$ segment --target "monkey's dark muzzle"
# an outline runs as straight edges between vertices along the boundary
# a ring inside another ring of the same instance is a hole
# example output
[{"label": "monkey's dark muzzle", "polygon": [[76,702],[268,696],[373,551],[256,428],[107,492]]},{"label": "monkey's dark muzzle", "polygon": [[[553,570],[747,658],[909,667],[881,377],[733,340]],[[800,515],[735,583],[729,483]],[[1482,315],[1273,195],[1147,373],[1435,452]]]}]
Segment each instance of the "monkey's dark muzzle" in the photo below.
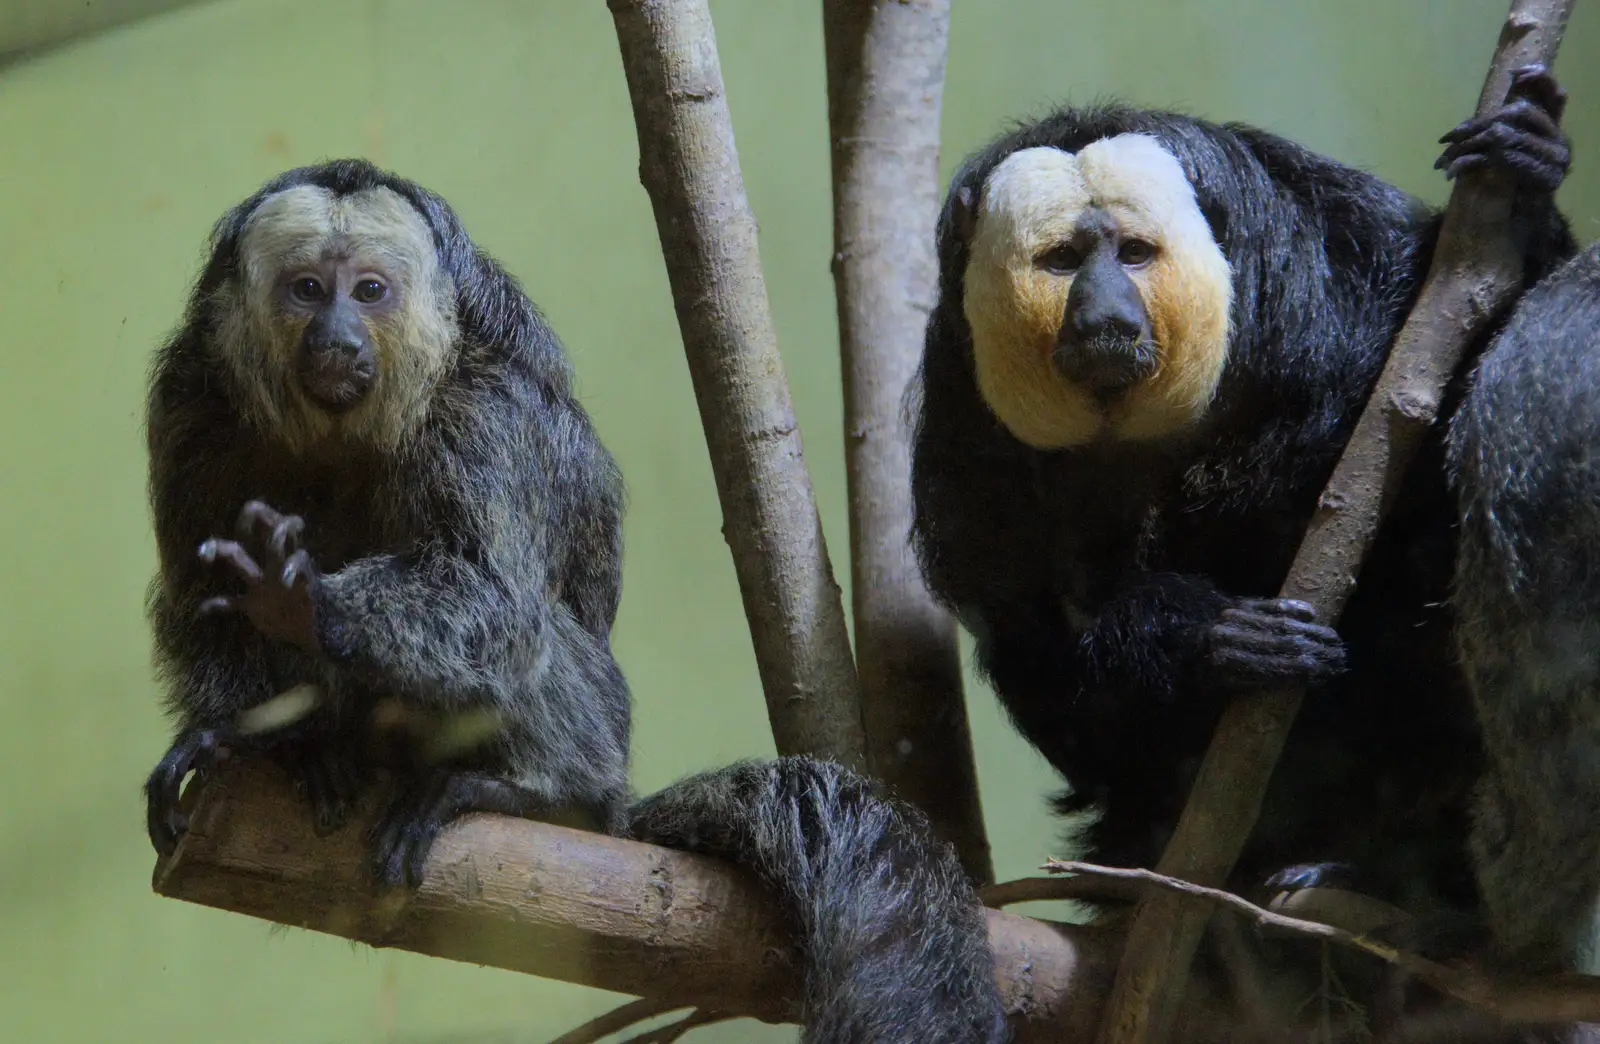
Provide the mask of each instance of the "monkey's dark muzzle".
[{"label": "monkey's dark muzzle", "polygon": [[301,352],[298,373],[299,383],[304,393],[321,408],[332,413],[340,413],[353,407],[370,391],[376,381],[377,371],[376,358],[369,345],[352,346],[345,344],[330,345],[308,345]]},{"label": "monkey's dark muzzle", "polygon": [[1154,374],[1157,364],[1157,353],[1153,340],[1142,336],[1131,337],[1111,335],[1100,335],[1081,341],[1065,341],[1058,343],[1052,354],[1052,365],[1063,378],[1104,402],[1115,399]]}]

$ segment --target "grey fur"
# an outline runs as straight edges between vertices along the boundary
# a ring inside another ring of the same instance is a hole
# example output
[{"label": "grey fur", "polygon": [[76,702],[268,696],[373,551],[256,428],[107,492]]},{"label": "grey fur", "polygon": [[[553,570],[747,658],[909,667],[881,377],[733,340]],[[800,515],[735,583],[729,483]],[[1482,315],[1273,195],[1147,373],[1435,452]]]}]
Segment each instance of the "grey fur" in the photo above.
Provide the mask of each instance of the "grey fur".
[{"label": "grey fur", "polygon": [[[443,199],[360,160],[289,170],[222,217],[183,324],[157,357],[149,403],[150,487],[160,567],[149,598],[158,664],[179,729],[176,741],[147,784],[152,842],[164,850],[185,826],[175,810],[179,784],[190,769],[204,771],[219,746],[255,746],[288,770],[316,808],[321,829],[337,829],[353,799],[380,767],[398,779],[397,800],[375,830],[379,879],[416,881],[436,831],[453,817],[474,809],[549,819],[574,814],[578,824],[729,858],[758,872],[799,924],[807,1044],[1004,1042],[1008,1037],[980,906],[950,847],[935,841],[923,816],[838,766],[799,757],[745,764],[691,778],[631,808],[626,778],[631,698],[608,641],[621,589],[622,479],[572,392],[569,366],[556,337],[510,275],[474,246]],[[272,384],[292,367],[239,365],[239,355],[283,346],[240,317],[241,233],[264,202],[287,187],[317,185],[340,197],[386,188],[407,200],[429,227],[447,292],[415,297],[454,303],[449,322],[396,322],[408,334],[382,350],[441,354],[420,330],[454,331],[419,423],[354,425],[379,437],[347,438],[314,415],[286,435],[259,419],[295,415],[293,390]],[[324,571],[314,585],[316,653],[264,637],[243,614],[201,615],[225,578],[195,552],[202,540],[231,531],[243,504],[255,498],[305,519],[299,541]],[[277,694],[309,684],[322,691],[321,703],[287,728],[251,737],[238,724]],[[488,723],[490,740],[440,755],[440,737]]]},{"label": "grey fur", "polygon": [[1595,905],[1600,896],[1600,244],[1566,262],[1525,296],[1484,358],[1450,432],[1449,467],[1461,509],[1461,533],[1453,591],[1459,647],[1483,732],[1489,762],[1477,796],[1471,851],[1496,957],[1526,971],[1583,971],[1594,958]]}]

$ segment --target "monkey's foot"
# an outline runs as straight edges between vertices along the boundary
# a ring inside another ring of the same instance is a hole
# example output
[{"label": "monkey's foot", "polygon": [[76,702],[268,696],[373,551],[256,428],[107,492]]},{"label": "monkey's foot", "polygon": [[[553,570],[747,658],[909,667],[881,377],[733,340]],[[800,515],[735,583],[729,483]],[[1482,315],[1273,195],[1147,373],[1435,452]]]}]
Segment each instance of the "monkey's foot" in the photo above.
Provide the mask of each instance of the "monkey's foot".
[{"label": "monkey's foot", "polygon": [[1264,888],[1275,891],[1295,891],[1313,888],[1351,888],[1357,884],[1357,875],[1352,867],[1347,864],[1332,862],[1298,864],[1286,867],[1269,876],[1263,883]]},{"label": "monkey's foot", "polygon": [[374,844],[375,874],[380,884],[388,888],[404,883],[413,888],[421,885],[427,855],[442,828],[467,813],[484,812],[531,819],[544,805],[532,792],[509,782],[482,773],[438,768],[401,784],[389,807],[369,831],[369,840]]},{"label": "monkey's foot", "polygon": [[1344,669],[1345,655],[1342,641],[1335,630],[1315,622],[1315,610],[1310,604],[1298,600],[1277,598],[1273,599],[1242,599],[1226,610],[1207,633],[1206,656],[1211,675],[1218,682],[1233,688],[1253,688],[1274,685],[1307,684],[1325,681]]},{"label": "monkey's foot", "polygon": [[147,811],[147,829],[152,845],[162,857],[170,855],[188,825],[187,817],[179,809],[183,781],[191,771],[201,774],[226,759],[241,739],[229,729],[189,728],[181,732],[169,750],[152,772],[146,783]]},{"label": "monkey's foot", "polygon": [[315,833],[324,837],[340,829],[368,782],[368,776],[362,763],[341,750],[333,742],[307,742],[297,744],[279,755],[279,760],[290,775],[297,795],[312,808]]},{"label": "monkey's foot", "polygon": [[1552,193],[1562,184],[1570,165],[1570,149],[1559,124],[1566,102],[1566,93],[1545,66],[1536,64],[1515,69],[1506,104],[1490,116],[1466,120],[1440,138],[1448,146],[1434,165],[1452,179],[1464,172],[1494,164],[1504,169],[1527,191]]}]

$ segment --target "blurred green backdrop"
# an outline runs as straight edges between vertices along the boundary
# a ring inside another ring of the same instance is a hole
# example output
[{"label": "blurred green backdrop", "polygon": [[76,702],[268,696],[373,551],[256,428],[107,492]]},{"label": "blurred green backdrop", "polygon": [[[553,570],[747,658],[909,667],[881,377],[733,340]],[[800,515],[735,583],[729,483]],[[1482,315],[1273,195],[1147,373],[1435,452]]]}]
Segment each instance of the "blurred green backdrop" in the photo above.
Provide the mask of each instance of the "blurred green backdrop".
[{"label": "blurred green backdrop", "polygon": [[[139,786],[168,739],[153,693],[140,599],[154,562],[144,499],[140,399],[151,348],[176,320],[210,222],[277,170],[331,155],[365,154],[445,194],[481,244],[504,258],[551,317],[575,360],[583,394],[631,483],[626,591],[616,644],[636,692],[636,786],[651,791],[680,774],[772,749],[647,198],[636,180],[636,141],[609,13],[599,0],[340,0],[322,3],[221,0],[165,14],[0,68],[0,477],[0,1013],[0,1038],[21,1042],[345,1042],[542,1041],[617,1002],[612,995],[499,971],[366,948],[154,897]],[[1472,110],[1506,0],[1120,0],[956,0],[945,103],[943,172],[1007,120],[1104,93],[1267,126],[1441,201],[1447,186],[1431,169],[1438,135]],[[814,0],[713,0],[722,60],[784,355],[840,580],[848,581],[820,5]],[[1004,724],[988,691],[968,679],[982,788],[999,875],[1026,874],[1057,847],[1042,798],[1056,783],[1045,766]],[[1600,142],[1600,12],[1580,3],[1561,54],[1577,161],[1562,196],[1584,242],[1594,238],[1600,202],[1594,150]],[[794,1030],[740,1022],[700,1033],[704,1041],[793,1039]]]}]

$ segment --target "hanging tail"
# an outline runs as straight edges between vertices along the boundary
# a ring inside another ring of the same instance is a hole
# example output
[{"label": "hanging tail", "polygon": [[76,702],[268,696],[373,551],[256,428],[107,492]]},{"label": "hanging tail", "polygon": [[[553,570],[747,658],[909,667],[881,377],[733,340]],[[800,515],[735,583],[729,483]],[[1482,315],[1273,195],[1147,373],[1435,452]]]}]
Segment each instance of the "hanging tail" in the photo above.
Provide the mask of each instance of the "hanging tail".
[{"label": "hanging tail", "polygon": [[629,811],[628,833],[639,840],[726,859],[751,871],[776,892],[795,924],[805,972],[801,1015],[803,1044],[1006,1044],[1010,1036],[997,986],[982,908],[951,847],[934,839],[924,816],[913,807],[885,798],[875,784],[836,765],[804,757],[786,757],[771,761],[752,761],[687,778],[635,804]]}]

